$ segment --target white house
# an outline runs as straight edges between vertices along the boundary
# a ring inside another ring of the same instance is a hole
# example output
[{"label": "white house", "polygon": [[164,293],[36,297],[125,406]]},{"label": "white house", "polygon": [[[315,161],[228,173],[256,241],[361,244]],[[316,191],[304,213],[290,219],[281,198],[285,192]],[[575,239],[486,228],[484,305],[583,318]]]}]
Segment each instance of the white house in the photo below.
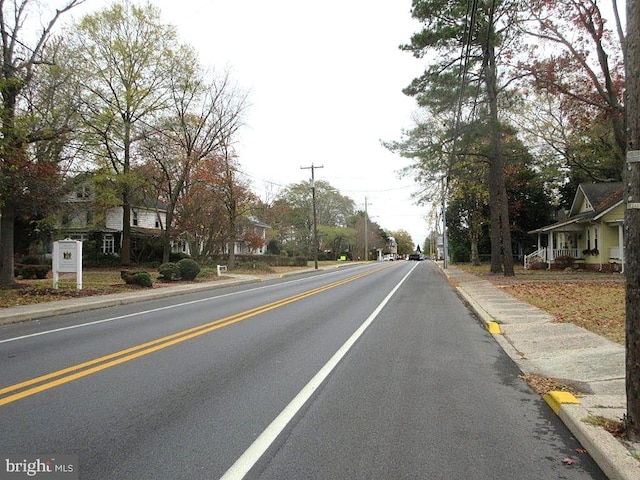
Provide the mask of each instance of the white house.
[{"label": "white house", "polygon": [[[120,248],[123,228],[123,206],[110,207],[101,213],[95,203],[95,189],[90,174],[83,174],[73,179],[72,187],[63,200],[58,228],[62,238],[70,238],[75,240],[86,241],[90,239],[96,240],[96,249],[101,253],[107,255],[117,254]],[[166,209],[163,204],[159,203],[154,206],[131,206],[130,220],[132,247],[141,240],[160,236],[166,220]]]}]

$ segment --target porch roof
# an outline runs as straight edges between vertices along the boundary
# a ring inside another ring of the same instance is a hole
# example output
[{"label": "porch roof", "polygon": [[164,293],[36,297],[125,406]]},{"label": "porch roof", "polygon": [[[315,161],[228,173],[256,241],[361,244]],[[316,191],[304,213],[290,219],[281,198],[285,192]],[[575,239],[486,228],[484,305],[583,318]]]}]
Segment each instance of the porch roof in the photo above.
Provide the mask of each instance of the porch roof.
[{"label": "porch roof", "polygon": [[560,232],[579,232],[583,230],[582,223],[592,220],[595,216],[595,212],[585,212],[568,219],[527,232],[531,234],[537,233]]},{"label": "porch roof", "polygon": [[162,231],[161,229],[157,229],[140,227],[131,227],[130,231],[132,236],[143,237],[156,237],[161,235]]}]

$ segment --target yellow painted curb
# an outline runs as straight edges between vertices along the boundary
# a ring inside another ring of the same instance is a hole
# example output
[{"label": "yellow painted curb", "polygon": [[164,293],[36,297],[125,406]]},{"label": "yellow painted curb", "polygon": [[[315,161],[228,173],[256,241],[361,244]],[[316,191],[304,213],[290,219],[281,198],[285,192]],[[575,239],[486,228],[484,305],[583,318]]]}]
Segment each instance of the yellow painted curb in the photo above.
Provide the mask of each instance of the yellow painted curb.
[{"label": "yellow painted curb", "polygon": [[496,322],[490,321],[486,323],[486,327],[490,334],[500,334],[502,333],[500,327],[500,325]]},{"label": "yellow painted curb", "polygon": [[561,404],[580,404],[579,400],[572,394],[570,392],[558,391],[552,391],[542,396],[544,399],[556,414],[558,414],[560,410]]}]

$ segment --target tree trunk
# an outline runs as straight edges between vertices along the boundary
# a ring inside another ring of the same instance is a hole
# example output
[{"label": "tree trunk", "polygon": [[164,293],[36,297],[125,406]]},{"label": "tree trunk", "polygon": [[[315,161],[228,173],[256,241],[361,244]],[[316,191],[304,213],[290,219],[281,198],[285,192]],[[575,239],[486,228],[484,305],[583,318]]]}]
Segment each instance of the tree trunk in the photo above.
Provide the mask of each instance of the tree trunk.
[{"label": "tree trunk", "polygon": [[[490,213],[491,273],[502,273],[502,194],[504,183],[504,169],[503,160],[499,146],[501,141],[500,125],[497,116],[497,95],[495,66],[491,60],[489,53],[485,69],[485,78],[490,110],[490,123],[492,147],[492,156],[489,163],[489,193]],[[493,47],[489,47],[487,51],[494,52]]]},{"label": "tree trunk", "polygon": [[[121,257],[121,265],[126,266],[130,264],[131,246],[131,213],[129,177],[130,170],[131,148],[131,130],[132,126],[130,121],[125,118],[124,129],[124,135],[123,144],[124,150],[123,171],[123,185],[122,189],[123,213],[122,248],[120,253]],[[127,113],[127,118],[131,117]]]},{"label": "tree trunk", "polygon": [[[501,207],[501,238],[503,253],[504,276],[514,276],[513,248],[512,245],[509,214],[508,205],[508,197],[504,178],[503,174],[502,184]],[[498,156],[502,159],[502,144],[501,139],[498,142],[499,152]],[[499,162],[504,164],[504,161]]]},{"label": "tree trunk", "polygon": [[640,439],[640,237],[640,91],[638,83],[640,76],[640,0],[627,0],[627,47],[626,84],[627,150],[626,155],[628,166],[625,170],[625,198],[628,202],[625,215],[625,229],[626,233],[625,244],[626,310],[626,386],[627,408],[627,432],[629,437],[635,440]]},{"label": "tree trunk", "polygon": [[16,282],[14,274],[14,238],[15,216],[15,208],[10,204],[6,204],[0,213],[0,285],[14,285]]},{"label": "tree trunk", "polygon": [[129,187],[125,184],[122,196],[123,200],[123,219],[122,242],[120,256],[121,254],[121,265],[126,266],[131,263],[131,237],[131,206],[129,197]]},{"label": "tree trunk", "polygon": [[229,231],[228,236],[229,240],[228,253],[228,267],[231,271],[235,266],[235,254],[236,234],[236,230],[235,217],[230,215],[229,220]]},{"label": "tree trunk", "polygon": [[19,172],[24,166],[20,160],[25,154],[22,140],[16,129],[16,104],[19,90],[8,85],[19,84],[8,64],[3,67],[9,69],[4,75],[6,85],[2,87],[2,127],[1,131],[3,156],[0,160],[2,167],[0,171],[4,183],[0,191],[2,208],[0,212],[0,285],[12,285],[16,284],[14,272],[14,249],[16,206],[19,199],[20,186],[15,184],[12,178],[14,172]]},{"label": "tree trunk", "polygon": [[504,161],[502,143],[501,125],[499,119],[497,97],[498,93],[497,80],[497,69],[495,57],[495,48],[490,39],[486,54],[485,78],[489,105],[491,136],[493,156],[490,160],[490,188],[491,226],[491,273],[498,273],[503,271],[505,276],[514,276],[514,270],[507,194],[504,173]]},{"label": "tree trunk", "polygon": [[171,202],[168,206],[166,215],[165,224],[163,227],[162,236],[163,253],[162,258],[162,263],[168,263],[170,258],[171,248],[171,232],[169,227],[173,222],[173,213],[174,207]]},{"label": "tree trunk", "polygon": [[481,264],[479,257],[478,241],[479,240],[475,237],[471,239],[470,247],[471,245],[471,264],[474,266],[480,266]]}]

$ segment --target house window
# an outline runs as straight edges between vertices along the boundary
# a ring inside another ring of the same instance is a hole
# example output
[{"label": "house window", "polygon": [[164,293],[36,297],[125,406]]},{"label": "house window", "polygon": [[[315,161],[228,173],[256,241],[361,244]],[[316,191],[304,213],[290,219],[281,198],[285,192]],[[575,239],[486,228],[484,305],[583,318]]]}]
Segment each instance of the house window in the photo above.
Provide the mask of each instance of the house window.
[{"label": "house window", "polygon": [[597,250],[598,250],[598,227],[594,227],[594,249]]},{"label": "house window", "polygon": [[158,229],[162,228],[161,227],[160,219],[157,215],[156,217],[155,224],[155,228]]},{"label": "house window", "polygon": [[132,225],[134,226],[138,226],[138,212],[134,210],[133,212],[132,210]]},{"label": "house window", "polygon": [[586,231],[587,239],[587,250],[590,250],[591,248],[591,231],[588,227]]},{"label": "house window", "polygon": [[103,254],[114,254],[115,252],[115,242],[114,235],[112,234],[104,234],[102,238],[102,246],[101,250]]},{"label": "house window", "polygon": [[589,200],[585,198],[585,208],[588,210],[593,210],[593,208]]},{"label": "house window", "polygon": [[79,185],[76,191],[76,198],[81,199],[89,198],[89,189],[88,185]]}]

